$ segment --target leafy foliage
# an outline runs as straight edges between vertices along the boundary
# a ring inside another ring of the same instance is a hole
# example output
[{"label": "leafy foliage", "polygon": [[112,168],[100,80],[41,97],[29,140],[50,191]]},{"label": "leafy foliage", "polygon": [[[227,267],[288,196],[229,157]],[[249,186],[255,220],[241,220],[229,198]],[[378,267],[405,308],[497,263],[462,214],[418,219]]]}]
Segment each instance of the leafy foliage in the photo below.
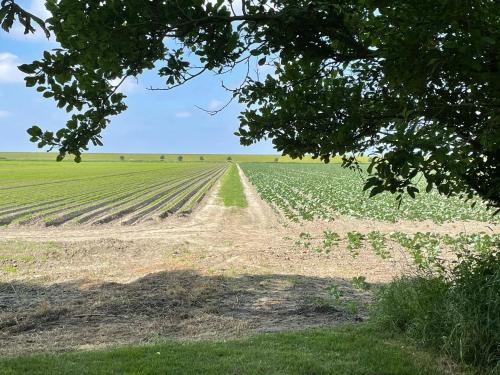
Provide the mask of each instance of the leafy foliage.
[{"label": "leafy foliage", "polygon": [[35,15],[27,11],[21,7],[12,0],[2,0],[0,3],[0,25],[4,31],[9,32],[13,26],[16,18],[20,24],[24,27],[24,34],[35,33],[35,29],[33,23],[37,24],[44,32],[46,37],[49,38],[50,37],[50,33],[44,21]]},{"label": "leafy foliage", "polygon": [[500,5],[499,1],[411,0],[392,2],[376,0],[337,1],[321,0],[244,0],[242,12],[236,12],[222,1],[194,0],[169,0],[160,2],[49,0],[46,5],[53,16],[46,21],[62,47],[43,54],[43,59],[20,67],[28,76],[25,81],[72,114],[65,128],[55,133],[34,126],[29,131],[32,141],[43,147],[58,147],[61,159],[68,153],[74,154],[77,162],[89,143],[101,145],[101,132],[109,124],[109,117],[125,111],[124,96],[116,90],[126,77],[139,75],[146,69],[155,69],[170,89],[208,71],[222,74],[240,63],[271,69],[266,76],[248,74],[240,86],[232,90],[234,97],[247,107],[240,116],[239,135],[244,146],[269,137],[279,151],[296,158],[310,154],[327,162],[335,155],[344,155],[344,167],[357,168],[356,153],[374,153],[365,187],[372,196],[388,190],[400,199],[405,193],[413,197],[422,190],[413,179],[421,172],[426,179],[426,191],[435,188],[443,195],[460,195],[468,199],[477,193],[495,207],[500,205],[499,157],[500,122]]},{"label": "leafy foliage", "polygon": [[405,332],[416,339],[422,344],[442,350],[456,359],[496,373],[499,369],[500,354],[498,344],[500,340],[500,251],[496,250],[482,253],[461,253],[460,261],[454,266],[446,277],[442,274],[432,277],[400,278],[382,289],[376,311],[378,321],[387,327]]}]

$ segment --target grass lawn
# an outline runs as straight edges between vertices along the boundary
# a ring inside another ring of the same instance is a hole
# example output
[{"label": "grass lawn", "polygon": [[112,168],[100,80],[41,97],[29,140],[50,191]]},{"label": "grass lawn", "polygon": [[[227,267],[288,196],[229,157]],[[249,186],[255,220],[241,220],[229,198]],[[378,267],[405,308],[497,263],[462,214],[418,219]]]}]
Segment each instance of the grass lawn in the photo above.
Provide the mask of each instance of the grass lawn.
[{"label": "grass lawn", "polygon": [[452,373],[446,371],[442,360],[428,353],[417,350],[404,340],[384,335],[367,325],[360,325],[329,329],[320,329],[286,333],[264,334],[244,339],[219,342],[170,342],[154,345],[124,347],[108,350],[76,352],[52,355],[48,354],[24,356],[0,359],[0,374],[171,374],[287,374],[398,375],[419,375]]},{"label": "grass lawn", "polygon": [[247,203],[242,184],[240,178],[237,166],[233,164],[229,168],[229,169],[226,173],[222,178],[221,182],[221,186],[219,194],[223,201],[225,206],[230,207],[247,207]]}]

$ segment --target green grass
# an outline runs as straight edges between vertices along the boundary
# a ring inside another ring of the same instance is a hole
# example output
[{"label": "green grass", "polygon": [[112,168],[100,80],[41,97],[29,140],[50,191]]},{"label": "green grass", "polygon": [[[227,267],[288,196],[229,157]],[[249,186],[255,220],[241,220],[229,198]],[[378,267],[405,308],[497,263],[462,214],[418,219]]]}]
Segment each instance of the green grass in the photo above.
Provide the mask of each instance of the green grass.
[{"label": "green grass", "polygon": [[[160,156],[164,155],[166,162],[177,161],[178,156],[183,156],[183,162],[195,161],[199,162],[201,157],[207,162],[219,162],[226,161],[229,156],[235,162],[275,162],[277,158],[279,162],[317,163],[323,163],[317,159],[315,160],[308,156],[302,159],[292,159],[286,156],[267,154],[197,154],[147,154],[137,153],[133,154],[129,153],[84,153],[82,157],[83,162],[98,161],[113,161],[120,162],[120,156],[124,156],[124,161],[145,162],[156,161],[160,161]],[[58,153],[36,152],[0,152],[0,162],[4,160],[20,160],[43,161],[54,161]],[[331,162],[336,163],[341,163],[341,158],[336,156]],[[71,156],[68,156],[64,161],[73,162]],[[366,162],[368,158],[363,157],[361,161]]]},{"label": "green grass", "polygon": [[223,177],[221,182],[221,186],[219,194],[223,201],[225,206],[230,207],[247,207],[247,203],[245,195],[239,174],[238,169],[236,165],[232,164],[229,169]]},{"label": "green grass", "polygon": [[60,354],[26,355],[13,358],[0,358],[0,373],[5,374],[178,374],[333,374],[366,375],[420,375],[445,374],[442,360],[428,353],[416,349],[402,339],[384,335],[367,325],[360,326],[347,326],[335,329],[322,329],[285,333],[264,334],[244,339],[219,342],[168,342],[156,345],[132,346],[106,350],[77,352]]}]

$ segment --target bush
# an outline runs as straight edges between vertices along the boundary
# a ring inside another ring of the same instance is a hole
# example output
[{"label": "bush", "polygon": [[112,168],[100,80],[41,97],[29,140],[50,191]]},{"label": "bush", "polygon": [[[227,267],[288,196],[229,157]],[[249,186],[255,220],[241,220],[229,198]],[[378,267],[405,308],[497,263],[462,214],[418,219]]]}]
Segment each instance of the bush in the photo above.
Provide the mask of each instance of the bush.
[{"label": "bush", "polygon": [[401,277],[379,291],[375,312],[375,319],[386,328],[395,329],[406,333],[423,345],[442,350],[452,357],[465,363],[488,369],[495,373],[500,370],[500,287],[500,252],[495,251],[475,254],[470,252],[461,253],[458,262],[446,273],[432,277]]}]

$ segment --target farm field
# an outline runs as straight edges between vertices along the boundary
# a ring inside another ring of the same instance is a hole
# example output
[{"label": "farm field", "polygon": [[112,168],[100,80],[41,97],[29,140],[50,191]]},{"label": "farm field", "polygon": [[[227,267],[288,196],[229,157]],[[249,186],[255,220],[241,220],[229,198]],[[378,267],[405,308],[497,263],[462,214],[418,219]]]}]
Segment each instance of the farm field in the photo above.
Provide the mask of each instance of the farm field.
[{"label": "farm field", "polygon": [[473,208],[457,198],[446,198],[433,191],[425,194],[425,183],[421,180],[418,186],[423,193],[417,195],[415,200],[407,196],[398,209],[394,195],[387,193],[368,199],[368,193],[363,193],[363,177],[357,173],[343,168],[336,164],[323,165],[280,164],[246,163],[240,165],[263,199],[284,213],[287,218],[294,221],[319,219],[332,220],[342,215],[353,217],[393,222],[400,220],[431,220],[437,223],[459,221],[499,222],[499,217],[492,217],[492,211],[487,211],[485,205],[480,202]]},{"label": "farm field", "polygon": [[[164,161],[169,162],[177,161],[179,156],[183,156],[183,161],[197,161],[226,162],[229,158],[235,162],[272,162],[303,163],[312,163],[321,164],[322,162],[318,159],[313,159],[309,156],[302,159],[293,159],[287,156],[282,156],[277,154],[273,155],[239,154],[133,154],[125,153],[121,154],[117,153],[85,153],[83,157],[83,162],[102,161],[120,161],[123,156],[123,161],[136,162],[153,162],[160,161],[160,157],[163,155]],[[50,153],[32,152],[0,152],[0,161],[8,160],[27,161],[54,161],[58,153],[48,152]],[[338,157],[331,160],[334,163],[340,163],[342,159]],[[368,157],[361,157],[360,162],[368,162]],[[70,156],[63,162],[73,162]]]},{"label": "farm field", "polygon": [[111,163],[107,162],[74,164],[49,162],[3,161],[0,165],[0,224],[43,224],[47,226],[55,226],[67,223],[86,224],[102,224],[116,222],[131,224],[154,218],[163,218],[174,213],[187,213],[201,200],[207,191],[225,171],[227,163],[176,163],[160,162],[143,164],[139,163]]},{"label": "farm field", "polygon": [[[219,353],[221,345],[210,340],[241,339],[253,343],[252,334],[325,328],[325,343],[351,327],[355,333],[363,331],[378,289],[395,278],[415,271],[414,259],[424,262],[447,255],[452,248],[488,251],[500,245],[500,224],[481,206],[471,209],[462,203],[430,194],[405,202],[398,212],[392,196],[377,197],[372,203],[363,198],[359,176],[336,165],[281,163],[230,163],[223,159],[219,162],[108,162],[58,163],[51,161],[0,160],[0,306],[0,353],[8,358],[0,363],[0,368],[31,370],[40,366],[56,373],[72,366],[89,367],[95,356],[115,356],[107,350],[124,345],[132,357],[138,348],[163,352],[183,341],[195,340]],[[379,354],[394,358],[391,367],[410,359],[405,350],[393,351],[393,340],[385,337]],[[55,363],[50,355],[28,357],[30,353],[59,352],[76,351],[75,357],[62,355]],[[372,371],[385,373],[367,354],[355,361],[366,361]],[[434,361],[427,373],[448,374],[454,371],[441,371],[439,359]],[[293,333],[304,348],[311,344],[301,332]],[[262,365],[262,374],[277,368],[273,361]],[[357,340],[344,347],[348,353],[356,353]],[[251,373],[252,363],[248,357],[243,368],[242,373]],[[337,368],[336,354],[330,358],[332,370]],[[181,358],[192,344],[179,348]],[[270,337],[279,342],[286,333]],[[228,369],[234,369],[233,362],[228,360]]]}]

